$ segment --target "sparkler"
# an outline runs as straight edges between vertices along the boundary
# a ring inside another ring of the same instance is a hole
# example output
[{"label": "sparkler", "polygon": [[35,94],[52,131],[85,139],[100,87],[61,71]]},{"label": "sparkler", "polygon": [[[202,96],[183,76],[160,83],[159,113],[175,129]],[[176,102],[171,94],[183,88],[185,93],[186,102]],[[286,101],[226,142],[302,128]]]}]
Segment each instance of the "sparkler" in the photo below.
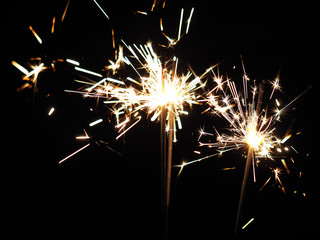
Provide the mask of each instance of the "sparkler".
[{"label": "sparkler", "polygon": [[[132,67],[138,76],[138,80],[128,76],[126,81],[110,78],[111,77],[104,78],[87,89],[87,93],[96,96],[91,92],[95,91],[106,98],[104,104],[113,104],[113,112],[117,120],[116,128],[120,134],[115,138],[118,139],[141,120],[140,112],[145,111],[153,122],[160,119],[161,125],[161,143],[163,182],[165,205],[166,219],[169,205],[173,142],[177,141],[176,133],[177,129],[182,129],[181,116],[190,114],[185,107],[187,104],[190,108],[193,104],[198,104],[199,95],[196,91],[205,85],[201,81],[202,76],[197,76],[193,77],[190,71],[185,75],[177,76],[178,59],[174,57],[169,61],[163,63],[153,50],[151,43],[148,44],[138,47],[134,44],[135,52],[131,46],[126,45],[138,63],[138,67],[134,67],[134,65],[127,57],[123,57],[123,61]],[[88,73],[97,76],[97,74],[90,71],[85,71]],[[84,72],[80,67],[76,69]],[[167,139],[166,132],[169,134]]]},{"label": "sparkler", "polygon": [[[120,46],[116,56],[116,62],[109,60],[110,64],[105,70],[111,70],[114,76],[123,63],[129,65],[138,77],[127,76],[124,80],[120,78],[109,77],[104,77],[100,74],[81,67],[76,63],[75,70],[97,77],[103,78],[96,82],[88,83],[92,86],[87,87],[85,91],[76,91],[90,97],[101,97],[105,99],[104,103],[108,105],[112,104],[112,112],[116,117],[116,124],[115,128],[119,130],[116,140],[123,136],[126,132],[139,123],[142,118],[141,112],[146,112],[151,121],[160,120],[161,126],[161,151],[162,173],[162,180],[164,204],[164,218],[165,224],[164,228],[165,236],[167,233],[168,209],[169,205],[171,174],[173,143],[177,141],[176,133],[178,129],[182,129],[181,116],[190,114],[185,107],[199,104],[198,100],[201,96],[196,92],[206,84],[200,81],[207,72],[199,77],[194,75],[189,71],[184,75],[178,75],[178,66],[179,60],[175,55],[163,61],[164,57],[159,57],[154,50],[151,42],[138,46],[134,43],[133,46],[127,45],[122,39],[122,42],[132,55],[132,60],[123,54],[123,48]],[[177,39],[171,38],[163,32],[162,17],[160,21],[160,30],[167,39],[169,44],[165,48],[175,46],[182,36],[182,32],[184,9],[181,9]],[[189,28],[194,9],[192,9],[187,21],[186,34],[188,33]],[[109,19],[108,15],[104,11],[98,3],[94,1],[105,16]],[[113,48],[115,48],[114,34],[114,30],[112,29]],[[76,92],[72,90],[67,92]]]},{"label": "sparkler", "polygon": [[[179,175],[184,167],[190,164],[201,161],[226,152],[242,148],[247,155],[237,215],[236,228],[237,232],[246,187],[250,169],[252,164],[254,182],[256,181],[255,168],[261,160],[269,159],[274,160],[276,154],[281,151],[281,147],[292,135],[287,133],[282,139],[275,136],[276,125],[282,115],[301,94],[288,104],[280,108],[280,102],[275,98],[276,108],[272,111],[264,104],[263,85],[251,86],[251,98],[248,84],[249,80],[244,69],[243,84],[243,94],[238,91],[234,82],[229,79],[224,80],[222,76],[217,76],[211,68],[199,77],[189,71],[184,75],[178,74],[179,60],[176,56],[166,59],[157,55],[151,43],[138,46],[136,44],[128,45],[122,40],[123,45],[130,51],[131,57],[124,56],[122,46],[116,54],[116,61],[109,60],[110,65],[106,66],[106,70],[110,70],[114,76],[123,63],[131,67],[136,74],[136,78],[131,75],[124,78],[111,77],[80,67],[80,63],[68,58],[64,61],[73,64],[76,71],[100,78],[98,82],[84,83],[90,85],[83,91],[66,90],[66,92],[75,92],[80,93],[87,97],[94,97],[103,98],[105,104],[112,105],[112,112],[116,118],[117,139],[121,138],[125,133],[141,121],[142,117],[142,112],[146,112],[150,121],[160,121],[161,143],[162,178],[165,212],[167,219],[170,196],[170,189],[173,143],[177,141],[176,131],[182,128],[181,116],[189,114],[189,110],[192,106],[201,102],[207,102],[210,106],[207,111],[211,110],[229,123],[230,127],[227,132],[221,134],[216,130],[217,142],[213,143],[206,143],[200,142],[200,146],[208,146],[217,149],[217,153],[189,162],[183,162],[180,166]],[[17,90],[33,86],[36,90],[37,80],[40,72],[47,68],[39,58],[37,65],[30,65],[31,71],[13,60],[11,64],[24,74],[23,79],[29,81]],[[217,86],[207,94],[206,99],[202,100],[198,90],[206,85],[201,81],[204,75],[210,71],[212,71]],[[177,38],[171,38],[164,33],[163,22],[160,17],[160,30],[169,42],[167,47],[174,47],[183,35],[182,31],[183,19],[185,12],[181,9]],[[277,168],[271,168],[272,174],[260,189],[261,191],[273,176],[284,192],[286,192],[280,178],[283,169]],[[274,80],[269,82],[272,86],[269,101],[273,98],[275,91],[280,89],[279,75]],[[91,143],[88,143],[58,162],[59,164],[89,147]],[[194,11],[192,7],[187,23],[185,34],[188,34],[190,23]],[[29,26],[30,30],[38,42],[42,45],[42,40],[33,28]],[[84,129],[85,135],[77,136],[76,140],[86,140],[90,138]],[[91,127],[103,122],[102,118],[88,124]],[[108,20],[110,18],[95,0],[94,2]],[[70,1],[68,1],[60,22],[64,20]],[[54,16],[52,22],[51,33],[54,34],[56,17]],[[280,160],[289,175],[290,171],[284,159]],[[114,30],[112,28],[112,43],[115,50]],[[51,116],[56,108],[52,107],[47,115]],[[206,135],[215,135],[201,131],[200,137]],[[253,218],[241,228],[245,228],[255,219]],[[158,1],[154,0],[151,10],[151,13]],[[138,13],[147,15],[146,12],[138,11]],[[226,170],[235,169],[231,167],[222,169]],[[51,66],[54,70],[54,60]],[[215,94],[219,92],[219,97]]]},{"label": "sparkler", "polygon": [[[262,161],[267,159],[274,160],[275,155],[281,152],[281,147],[292,135],[287,133],[282,139],[275,135],[276,125],[280,120],[280,116],[301,96],[308,90],[305,91],[286,105],[281,108],[279,101],[275,99],[277,107],[272,111],[269,110],[268,105],[264,101],[264,83],[260,83],[257,87],[254,80],[253,86],[249,85],[250,89],[248,87],[248,82],[251,81],[246,74],[243,63],[242,63],[244,74],[242,79],[243,85],[243,93],[238,91],[235,82],[230,79],[223,79],[223,77],[211,70],[213,74],[213,79],[217,86],[208,92],[205,99],[199,101],[208,103],[210,107],[203,112],[211,110],[216,114],[226,120],[230,126],[225,133],[219,133],[215,128],[216,134],[216,142],[210,143],[204,143],[199,140],[204,135],[213,136],[214,134],[204,132],[204,130],[200,130],[200,135],[198,140],[201,146],[206,146],[217,149],[218,153],[192,161],[178,165],[176,166],[181,168],[180,173],[184,166],[233,150],[244,149],[247,154],[237,214],[235,230],[235,235],[237,235],[239,221],[249,174],[252,165],[253,179],[256,183],[255,166]],[[275,80],[270,82],[272,87],[269,101],[273,97],[275,90],[280,89],[279,80],[279,75]],[[279,168],[271,169],[274,174],[274,178],[280,185],[283,191],[286,192],[279,177],[281,171]],[[284,160],[281,161],[288,172],[289,171]],[[269,182],[271,176],[266,182],[261,189]],[[284,147],[285,151],[288,151],[288,147]]]}]

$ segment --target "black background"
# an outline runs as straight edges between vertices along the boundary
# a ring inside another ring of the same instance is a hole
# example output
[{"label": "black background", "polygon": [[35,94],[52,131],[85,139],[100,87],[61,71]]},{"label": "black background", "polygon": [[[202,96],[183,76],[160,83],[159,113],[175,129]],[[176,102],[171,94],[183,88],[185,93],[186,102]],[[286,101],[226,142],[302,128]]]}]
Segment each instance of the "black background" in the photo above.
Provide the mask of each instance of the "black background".
[{"label": "black background", "polygon": [[[290,165],[291,175],[282,177],[287,191],[286,195],[273,182],[267,185],[262,192],[257,192],[272,172],[266,167],[257,169],[257,183],[249,182],[240,226],[254,217],[254,221],[239,233],[239,238],[248,239],[258,238],[289,239],[296,237],[308,238],[316,234],[316,165],[317,105],[315,79],[316,29],[313,24],[313,6],[306,3],[295,2],[290,5],[280,4],[276,1],[239,1],[235,4],[231,1],[168,1],[164,10],[158,5],[153,13],[149,13],[153,1],[98,1],[111,19],[106,18],[92,1],[71,1],[64,22],[60,20],[67,1],[11,1],[7,14],[7,26],[4,37],[7,42],[3,50],[8,53],[7,74],[4,87],[3,130],[6,134],[2,161],[5,167],[5,212],[5,236],[9,239],[74,239],[81,237],[92,239],[158,239],[161,234],[160,157],[160,123],[143,120],[120,140],[115,141],[114,119],[107,108],[100,103],[96,109],[96,99],[87,99],[75,94],[66,94],[63,89],[75,89],[82,86],[72,80],[78,76],[68,64],[57,63],[55,72],[48,70],[39,74],[38,89],[34,98],[32,89],[17,93],[16,89],[23,84],[20,72],[10,64],[13,59],[25,67],[32,57],[41,57],[48,65],[52,60],[69,58],[78,60],[83,67],[100,72],[114,56],[112,45],[111,28],[115,30],[115,39],[117,46],[122,38],[128,44],[141,44],[152,41],[157,52],[164,55],[175,53],[179,58],[181,74],[187,71],[187,63],[199,75],[209,67],[221,61],[219,68],[220,73],[230,75],[240,89],[242,71],[240,59],[241,54],[249,77],[258,81],[273,80],[280,73],[282,92],[276,92],[277,99],[287,103],[312,85],[311,89],[298,100],[283,118],[281,125],[285,132],[288,128],[292,133],[303,132],[289,140],[299,153],[293,156],[296,164]],[[177,176],[179,169],[173,169],[171,204],[169,226],[169,239],[211,239],[215,238],[232,239],[245,161],[241,152],[234,152],[185,167],[181,175]],[[216,116],[201,115],[202,106],[194,106],[189,116],[182,118],[183,129],[177,133],[178,141],[174,147],[174,164],[198,158],[193,152],[197,147],[198,130],[202,125],[211,132],[213,124],[217,127],[226,127]],[[163,18],[164,32],[171,37],[176,37],[181,7],[185,10],[185,20],[194,6],[195,10],[189,31],[174,49],[165,50],[157,44],[168,44],[159,27],[159,17]],[[76,141],[75,136],[82,135],[84,127],[92,137],[91,146],[59,166],[58,161],[88,143],[88,141]],[[28,28],[30,24],[44,41],[40,46]],[[104,122],[90,129],[87,125],[101,116]],[[120,155],[112,151],[103,144],[96,144],[100,140],[108,142],[108,146],[122,154]],[[55,33],[51,35],[51,22],[56,15]],[[50,118],[47,113],[53,105],[56,110]],[[137,14],[137,10],[149,12],[148,16]],[[212,154],[209,149],[201,149],[203,153]],[[223,171],[225,167],[237,167],[233,170]],[[300,170],[304,174],[299,178]]]}]

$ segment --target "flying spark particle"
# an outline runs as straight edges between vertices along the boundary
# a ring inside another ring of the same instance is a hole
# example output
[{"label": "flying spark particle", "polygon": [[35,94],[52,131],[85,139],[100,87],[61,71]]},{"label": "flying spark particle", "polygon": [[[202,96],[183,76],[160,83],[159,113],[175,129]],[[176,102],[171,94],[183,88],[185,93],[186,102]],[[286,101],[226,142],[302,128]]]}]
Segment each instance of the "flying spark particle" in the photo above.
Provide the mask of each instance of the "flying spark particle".
[{"label": "flying spark particle", "polygon": [[63,14],[62,15],[61,22],[63,22],[68,8],[69,6],[70,0],[68,0],[68,1],[64,10]]},{"label": "flying spark particle", "polygon": [[102,77],[102,75],[100,74],[86,69],[78,67],[75,67],[75,70],[89,74],[100,77]]},{"label": "flying spark particle", "polygon": [[55,110],[55,108],[53,106],[48,113],[49,116],[51,116]]},{"label": "flying spark particle", "polygon": [[252,218],[241,228],[244,229],[250,224],[250,223],[254,221],[254,218]]},{"label": "flying spark particle", "polygon": [[102,122],[103,120],[104,119],[99,119],[95,121],[94,121],[89,124],[90,127],[94,126]]},{"label": "flying spark particle", "polygon": [[90,143],[82,147],[76,151],[69,155],[63,159],[59,161],[59,165],[60,164],[68,159],[81,151],[90,146]]},{"label": "flying spark particle", "polygon": [[66,62],[70,63],[74,65],[78,66],[81,64],[79,62],[71,59],[66,59]]},{"label": "flying spark particle", "polygon": [[52,22],[52,26],[51,31],[52,35],[54,33],[55,25],[55,16],[54,16]]},{"label": "flying spark particle", "polygon": [[13,61],[11,62],[13,66],[14,66],[19,70],[26,75],[29,74],[29,71],[19,64],[17,62]]},{"label": "flying spark particle", "polygon": [[34,30],[30,24],[29,28],[30,30],[33,34],[40,44],[42,44],[42,40],[39,36]]},{"label": "flying spark particle", "polygon": [[93,0],[94,2],[105,16],[109,21],[109,17],[99,4],[98,4],[96,0]]},{"label": "flying spark particle", "polygon": [[191,11],[188,19],[187,22],[186,34],[188,34],[190,24],[191,20],[194,10],[194,9],[193,7]]}]

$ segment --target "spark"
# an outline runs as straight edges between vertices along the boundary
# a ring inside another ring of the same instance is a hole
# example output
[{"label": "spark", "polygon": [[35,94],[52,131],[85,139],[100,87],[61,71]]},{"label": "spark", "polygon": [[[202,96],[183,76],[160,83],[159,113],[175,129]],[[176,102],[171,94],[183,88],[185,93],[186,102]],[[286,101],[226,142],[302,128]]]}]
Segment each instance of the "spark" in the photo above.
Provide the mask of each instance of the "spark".
[{"label": "spark", "polygon": [[180,39],[181,35],[181,30],[183,18],[184,10],[182,7],[180,17],[179,29],[178,34],[178,41]]},{"label": "spark", "polygon": [[287,165],[285,161],[285,159],[281,159],[281,161],[286,170],[288,174],[290,174],[290,170],[289,170]]},{"label": "spark", "polygon": [[93,0],[94,2],[105,16],[109,21],[109,17],[99,4],[98,4],[96,0]]},{"label": "spark", "polygon": [[71,154],[59,161],[59,164],[63,163],[65,161],[76,154],[88,147],[90,146],[90,143],[87,144]]},{"label": "spark", "polygon": [[70,0],[68,0],[68,1],[64,10],[63,14],[62,15],[61,22],[63,22],[67,11],[69,6]]},{"label": "spark", "polygon": [[74,65],[78,66],[81,64],[79,62],[71,59],[66,59],[66,62],[70,63]]},{"label": "spark", "polygon": [[139,117],[135,123],[134,123],[124,131],[116,137],[116,141],[118,139],[124,134],[138,123],[141,119],[141,117]]},{"label": "spark", "polygon": [[192,16],[194,11],[194,8],[192,8],[188,19],[187,21],[186,34],[188,34],[189,28],[191,21]]},{"label": "spark", "polygon": [[242,225],[242,230],[246,228],[250,223],[254,221],[254,218],[251,218],[243,227]]},{"label": "spark", "polygon": [[124,82],[113,78],[108,77],[104,79],[110,82],[117,83],[118,84],[125,85],[125,83]]},{"label": "spark", "polygon": [[137,11],[137,13],[144,15],[148,15],[148,13],[144,11]]},{"label": "spark", "polygon": [[102,120],[104,119],[99,119],[97,120],[96,120],[90,123],[89,126],[91,127],[96,125],[104,121]]},{"label": "spark", "polygon": [[278,89],[280,89],[280,87],[279,83],[280,79],[278,75],[273,82],[269,81],[271,84],[273,88],[272,87],[272,91],[269,99],[271,99],[273,95],[275,90]]},{"label": "spark", "polygon": [[55,16],[54,16],[52,22],[52,26],[51,31],[52,35],[54,33],[55,25]]},{"label": "spark", "polygon": [[44,66],[44,63],[40,63],[39,65],[31,65],[32,70],[30,72],[25,68],[16,62],[15,61],[11,61],[12,65],[14,66],[23,73],[25,74],[22,78],[23,80],[27,80],[30,81],[26,83],[17,89],[17,91],[19,91],[23,89],[28,87],[30,88],[32,87],[31,83],[33,83],[34,86],[36,86],[37,80],[39,73],[43,70],[48,68]]},{"label": "spark", "polygon": [[162,33],[163,31],[163,27],[162,18],[160,18],[160,29]]},{"label": "spark", "polygon": [[290,146],[293,151],[297,154],[299,154],[299,152],[292,146]]},{"label": "spark", "polygon": [[180,164],[172,166],[172,167],[176,167],[180,168],[180,174],[182,170],[182,168],[183,168],[188,165],[194,164],[195,163],[200,162],[204,160],[212,158],[217,156],[221,156],[224,152],[227,152],[235,149],[226,149],[228,150],[224,150],[218,151],[218,152],[211,155],[210,155],[200,158],[187,162],[185,162],[185,161]]},{"label": "spark", "polygon": [[114,33],[114,29],[111,30],[112,36],[112,44],[114,50],[115,48],[115,42]]},{"label": "spark", "polygon": [[39,43],[42,44],[42,40],[39,36],[34,30],[30,24],[29,28],[30,30],[33,34]]},{"label": "spark", "polygon": [[121,46],[119,46],[119,51],[115,51],[116,55],[115,56],[116,60],[115,62],[111,60],[109,60],[110,65],[109,65],[105,67],[108,70],[112,70],[113,72],[113,76],[117,71],[117,69],[119,69],[121,65],[122,62],[124,62],[128,64],[128,62],[123,56],[123,47]]},{"label": "spark", "polygon": [[83,130],[85,134],[86,135],[78,136],[76,138],[77,140],[82,139],[80,140],[85,139],[90,139],[90,138],[86,131],[85,130],[84,128]]},{"label": "spark", "polygon": [[151,11],[152,13],[156,5],[157,0],[154,0],[154,1],[151,8]]},{"label": "spark", "polygon": [[279,183],[283,192],[286,193],[285,190],[285,189],[281,181],[279,176],[283,173],[282,172],[280,168],[276,168],[274,169],[273,169],[275,181]]},{"label": "spark", "polygon": [[271,175],[259,190],[259,192],[267,185],[271,178]]},{"label": "spark", "polygon": [[80,67],[75,67],[75,70],[89,74],[100,77],[101,77],[103,76],[99,73],[94,72]]},{"label": "spark", "polygon": [[11,62],[13,66],[14,66],[19,70],[26,75],[30,72],[29,71],[18,63],[14,61]]},{"label": "spark", "polygon": [[225,171],[226,170],[233,170],[237,167],[229,167],[227,168],[220,169]]},{"label": "spark", "polygon": [[288,139],[290,139],[292,135],[290,134],[289,134],[281,140],[281,144],[285,143]]},{"label": "spark", "polygon": [[53,106],[48,113],[48,116],[51,116],[55,110],[55,108]]}]

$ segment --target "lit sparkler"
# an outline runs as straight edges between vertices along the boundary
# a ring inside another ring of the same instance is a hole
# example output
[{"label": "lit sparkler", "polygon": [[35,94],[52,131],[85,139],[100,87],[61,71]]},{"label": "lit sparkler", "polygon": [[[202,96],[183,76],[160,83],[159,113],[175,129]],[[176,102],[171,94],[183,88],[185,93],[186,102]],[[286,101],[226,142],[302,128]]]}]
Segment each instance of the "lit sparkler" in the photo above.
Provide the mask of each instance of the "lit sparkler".
[{"label": "lit sparkler", "polygon": [[[216,130],[217,138],[217,142],[213,143],[200,143],[200,145],[205,145],[216,148],[220,151],[225,151],[229,149],[236,149],[245,148],[247,152],[247,157],[241,190],[235,229],[235,234],[237,234],[238,226],[247,182],[251,164],[252,166],[254,183],[256,181],[255,166],[260,160],[267,159],[273,160],[275,154],[281,152],[281,145],[287,141],[292,136],[289,133],[282,138],[275,136],[276,123],[279,122],[281,114],[298,98],[304,93],[304,92],[288,104],[281,108],[278,100],[275,100],[277,106],[275,111],[270,112],[265,104],[263,96],[264,92],[264,86],[262,82],[258,87],[254,84],[251,88],[251,99],[248,89],[248,83],[250,80],[247,76],[243,67],[244,72],[243,79],[243,95],[238,91],[234,82],[229,79],[223,80],[222,76],[218,76],[213,72],[213,78],[217,85],[213,90],[209,92],[207,100],[213,111],[224,118],[229,123],[230,127],[227,133],[220,133]],[[279,75],[272,83],[271,81],[272,88],[269,100],[273,97],[275,90],[280,89],[279,80]],[[275,180],[280,184],[283,191],[285,192],[281,181],[279,177],[282,170],[278,168],[272,170],[275,176]],[[222,93],[221,98],[217,98],[212,92],[219,91]],[[226,89],[222,88],[224,84],[228,87]]]},{"label": "lit sparkler", "polygon": [[[170,193],[171,171],[173,142],[177,141],[176,133],[178,129],[182,129],[181,116],[190,114],[188,110],[192,105],[197,104],[201,96],[197,91],[206,85],[201,80],[206,73],[199,77],[189,71],[185,74],[178,74],[178,67],[179,59],[175,56],[170,57],[164,61],[164,57],[159,57],[153,49],[151,42],[138,46],[134,43],[132,46],[128,45],[122,39],[122,42],[132,55],[132,59],[124,56],[122,47],[119,47],[118,56],[116,54],[116,61],[109,60],[110,64],[105,70],[112,70],[112,75],[116,74],[122,63],[129,65],[135,73],[136,77],[128,76],[124,79],[116,78],[108,76],[104,78],[101,74],[76,66],[75,70],[98,77],[103,78],[96,82],[89,83],[90,86],[82,92],[85,96],[94,97],[102,97],[105,99],[104,103],[112,106],[112,111],[116,118],[116,128],[119,134],[115,139],[118,139],[134,126],[139,123],[142,118],[141,112],[146,112],[151,121],[161,121],[161,148],[162,174],[165,216],[165,225],[167,225],[167,219]],[[167,36],[163,31],[162,18],[160,20],[160,30],[169,42],[166,48],[175,46],[182,36],[182,32],[184,9],[181,9],[178,31],[178,35],[176,39]],[[187,21],[186,34],[188,33],[190,24],[194,9],[192,9]],[[94,1],[107,18],[109,18],[98,3]],[[114,33],[112,29],[113,48],[115,48]],[[167,226],[165,226],[165,231],[165,235],[167,231]]]},{"label": "lit sparkler", "polygon": [[[118,86],[113,86],[110,84],[103,85],[107,82],[116,82],[112,79],[106,78],[95,87],[102,88],[108,99],[105,104],[114,104],[115,109],[114,113],[119,116],[121,114],[125,115],[125,124],[129,124],[128,118],[132,116],[137,120],[140,111],[146,111],[152,121],[158,120],[163,110],[173,113],[175,121],[172,126],[169,126],[169,117],[167,117],[167,131],[172,128],[174,132],[174,141],[176,141],[176,130],[182,128],[180,115],[188,115],[188,111],[185,109],[185,105],[189,105],[198,104],[197,100],[201,97],[197,93],[198,89],[204,86],[199,77],[192,77],[192,73],[188,72],[186,75],[178,76],[177,73],[178,60],[175,56],[171,62],[163,63],[155,53],[152,47],[151,42],[139,48],[134,45],[139,54],[136,53],[131,46],[127,46],[131,53],[135,56],[135,60],[139,61],[139,67],[134,67],[127,57],[125,59],[126,63],[133,67],[138,76],[137,80],[128,76],[126,82],[117,79]],[[127,83],[132,84],[127,88]],[[139,68],[143,69],[143,72],[138,70]],[[161,108],[165,105],[165,109]],[[171,63],[168,69],[169,63]]]},{"label": "lit sparkler", "polygon": [[[195,104],[199,104],[198,100],[202,97],[198,92],[205,84],[200,79],[205,75],[199,76],[193,76],[190,70],[186,75],[177,75],[178,63],[178,58],[174,57],[163,63],[158,55],[154,51],[151,43],[138,47],[135,44],[131,47],[124,43],[134,57],[133,61],[122,55],[122,50],[120,49],[118,58],[115,63],[111,62],[110,70],[114,71],[119,67],[121,62],[131,66],[138,77],[127,77],[125,81],[109,77],[103,78],[95,83],[90,83],[90,86],[82,93],[86,96],[93,97],[101,97],[105,98],[104,104],[112,105],[112,111],[116,118],[117,123],[115,127],[118,131],[117,139],[123,136],[126,132],[139,123],[142,118],[141,112],[146,112],[152,122],[158,120],[161,122],[161,136],[162,172],[166,218],[167,218],[170,192],[171,170],[173,142],[177,141],[176,133],[178,129],[182,129],[181,116],[189,114],[188,108]],[[99,74],[76,66],[76,70],[99,77]],[[138,62],[138,66],[136,67],[134,62]],[[169,134],[167,139],[166,132]]]},{"label": "lit sparkler", "polygon": [[[244,75],[242,80],[243,82],[243,92],[238,91],[235,82],[224,78],[218,74],[211,70],[213,74],[213,79],[216,85],[212,90],[207,93],[206,99],[199,101],[208,103],[210,107],[203,112],[210,111],[210,110],[227,121],[230,126],[225,133],[221,133],[215,129],[216,134],[206,133],[202,128],[199,135],[200,146],[206,146],[216,149],[218,153],[182,164],[176,166],[182,169],[185,166],[232,150],[245,149],[247,157],[241,191],[235,229],[235,234],[237,234],[238,226],[246,187],[250,169],[252,165],[254,183],[256,182],[255,167],[262,160],[268,159],[274,160],[275,156],[282,151],[282,146],[292,135],[288,134],[281,138],[276,136],[275,132],[276,128],[276,124],[280,121],[280,117],[300,96],[304,94],[307,90],[286,105],[281,108],[278,100],[276,98],[276,110],[270,110],[264,100],[264,86],[262,82],[258,87],[253,80],[253,86],[248,86],[249,79],[243,66]],[[269,101],[273,97],[275,90],[280,89],[279,80],[279,75],[275,80],[270,82],[272,87]],[[283,191],[285,192],[284,188],[280,179],[281,170],[279,168],[271,169],[274,174],[275,181],[279,183]],[[216,135],[216,142],[210,143],[201,142],[200,138],[205,135],[210,136]],[[282,162],[287,171],[289,171],[284,160]],[[270,181],[270,177],[261,189]],[[286,152],[289,147],[284,147]]]},{"label": "lit sparkler", "polygon": [[[116,61],[109,60],[110,65],[105,69],[112,71],[112,76],[116,74],[122,63],[126,64],[134,70],[136,77],[128,76],[123,79],[108,76],[104,77],[99,73],[80,67],[80,63],[70,59],[65,60],[69,63],[75,65],[74,70],[100,78],[98,82],[84,83],[90,85],[83,91],[65,90],[69,92],[76,92],[88,97],[102,97],[105,104],[112,105],[112,111],[116,118],[116,128],[119,134],[116,139],[122,137],[126,132],[139,123],[142,118],[142,112],[146,112],[151,121],[161,121],[161,138],[164,179],[166,208],[169,204],[172,153],[173,143],[177,141],[176,133],[178,129],[182,129],[181,116],[189,114],[189,110],[193,105],[202,102],[207,102],[210,106],[207,111],[211,110],[229,123],[230,127],[225,134],[216,131],[217,141],[213,143],[206,143],[200,142],[200,146],[208,146],[214,148],[219,152],[190,162],[185,162],[177,166],[181,167],[179,174],[185,166],[236,149],[245,149],[247,157],[240,197],[236,226],[237,232],[241,208],[250,168],[252,164],[254,181],[256,182],[255,167],[260,159],[274,159],[274,155],[281,150],[281,145],[291,137],[290,133],[281,138],[275,135],[276,125],[282,114],[301,94],[288,104],[281,108],[279,101],[275,99],[277,108],[272,112],[265,106],[262,85],[252,87],[250,96],[248,89],[249,80],[244,69],[243,84],[243,94],[238,91],[234,82],[229,79],[224,80],[222,76],[218,76],[212,71],[213,67],[209,69],[199,77],[189,71],[181,76],[178,72],[179,61],[177,57],[173,56],[165,61],[155,53],[151,43],[143,45],[127,45],[122,39],[122,42],[132,55],[132,59],[124,56],[122,46],[116,54]],[[32,70],[28,70],[15,61],[11,63],[24,74],[23,79],[30,81],[20,88],[36,86],[38,76],[41,71],[47,68],[40,60],[39,65],[31,65]],[[210,71],[214,74],[213,78],[217,86],[208,93],[205,100],[201,100],[201,95],[197,92],[206,85],[202,81],[203,76]],[[181,9],[177,38],[171,38],[163,32],[163,21],[160,17],[160,30],[168,41],[168,47],[174,47],[182,36],[181,32],[183,23],[184,9]],[[278,76],[271,82],[272,90],[268,100],[272,100],[275,90],[280,89]],[[281,168],[273,168],[274,180],[279,183],[284,191],[283,185],[280,179]],[[91,143],[90,142],[61,160],[59,165],[71,157],[89,147]],[[194,11],[192,7],[187,23],[185,34],[188,34],[190,23]],[[38,42],[42,45],[42,40],[30,25],[30,30]],[[76,140],[91,139],[84,129],[85,135],[77,136]],[[90,128],[104,121],[102,118],[89,123]],[[108,20],[109,18],[97,1],[93,1]],[[54,16],[52,22],[51,33],[54,34],[56,17]],[[70,1],[68,1],[61,20],[64,20]],[[198,140],[205,135],[215,135],[201,130],[201,134]],[[112,28],[112,43],[115,50],[114,30]],[[56,109],[52,107],[47,115],[51,116]],[[289,174],[289,170],[283,158],[282,163]],[[151,10],[152,12],[158,1],[154,0]],[[253,218],[241,228],[243,229],[255,219]],[[147,15],[146,12],[138,11],[138,13]],[[261,189],[270,181],[270,177]],[[222,170],[235,169],[231,167]]]}]

